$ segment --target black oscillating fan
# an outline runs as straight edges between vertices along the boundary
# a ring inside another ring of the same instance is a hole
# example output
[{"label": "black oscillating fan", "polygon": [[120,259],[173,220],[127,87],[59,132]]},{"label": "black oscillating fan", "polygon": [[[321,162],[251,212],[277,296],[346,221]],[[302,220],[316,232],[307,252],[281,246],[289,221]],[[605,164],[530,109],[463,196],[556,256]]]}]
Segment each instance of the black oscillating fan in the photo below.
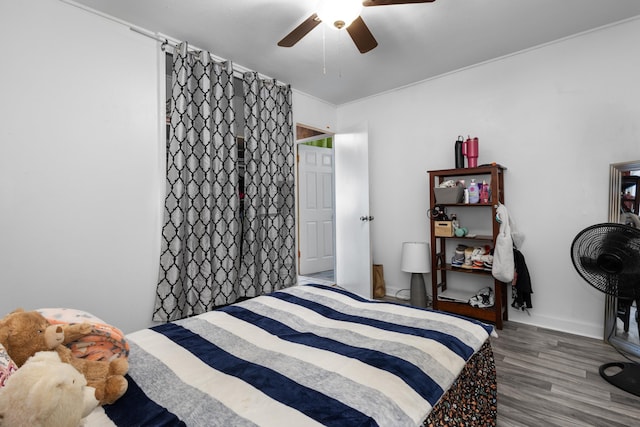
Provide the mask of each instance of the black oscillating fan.
[{"label": "black oscillating fan", "polygon": [[[574,266],[578,272],[590,285],[607,294],[620,298],[639,300],[640,296],[640,229],[616,223],[603,223],[588,227],[580,232],[575,238],[571,247],[571,255]],[[640,365],[633,363],[610,362],[600,366],[599,372],[602,377],[615,386],[640,397]],[[619,368],[615,374],[609,375],[605,370],[612,368]]]}]

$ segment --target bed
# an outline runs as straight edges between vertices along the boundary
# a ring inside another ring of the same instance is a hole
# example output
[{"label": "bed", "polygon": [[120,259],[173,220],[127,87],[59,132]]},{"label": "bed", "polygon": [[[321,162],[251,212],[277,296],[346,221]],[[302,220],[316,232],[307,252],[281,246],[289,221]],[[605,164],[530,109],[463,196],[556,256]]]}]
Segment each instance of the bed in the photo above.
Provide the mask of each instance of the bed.
[{"label": "bed", "polygon": [[128,392],[113,404],[98,408],[87,417],[86,426],[319,426],[495,426],[496,410],[496,384],[495,367],[489,338],[494,332],[492,326],[458,316],[389,302],[367,300],[335,286],[306,283],[196,316],[128,334],[129,351]]}]

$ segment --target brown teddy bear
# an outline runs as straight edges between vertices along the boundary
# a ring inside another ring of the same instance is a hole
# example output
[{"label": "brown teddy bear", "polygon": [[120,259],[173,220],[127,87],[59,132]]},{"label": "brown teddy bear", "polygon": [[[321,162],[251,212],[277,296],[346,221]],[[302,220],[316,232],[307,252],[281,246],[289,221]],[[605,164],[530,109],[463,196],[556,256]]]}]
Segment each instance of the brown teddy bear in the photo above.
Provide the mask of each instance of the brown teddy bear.
[{"label": "brown teddy bear", "polygon": [[124,358],[117,358],[109,362],[88,360],[74,357],[69,348],[62,344],[76,339],[91,330],[91,325],[87,323],[68,325],[52,325],[38,312],[19,309],[14,311],[0,320],[0,343],[4,346],[9,356],[19,368],[26,362],[29,357],[40,351],[52,350],[57,352],[63,362],[69,363],[86,377],[87,385],[96,389],[95,396],[101,405],[113,403],[124,394],[128,386],[128,382],[124,376],[128,370],[128,361]]}]

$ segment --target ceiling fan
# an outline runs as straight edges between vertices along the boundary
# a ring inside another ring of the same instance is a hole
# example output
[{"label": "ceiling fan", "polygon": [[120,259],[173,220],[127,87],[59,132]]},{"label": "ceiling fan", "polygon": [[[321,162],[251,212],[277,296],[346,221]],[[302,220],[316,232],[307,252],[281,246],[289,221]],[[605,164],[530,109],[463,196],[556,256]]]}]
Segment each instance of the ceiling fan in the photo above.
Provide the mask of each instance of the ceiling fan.
[{"label": "ceiling fan", "polygon": [[324,21],[329,24],[338,29],[346,28],[346,29],[359,51],[363,54],[375,48],[378,44],[373,35],[363,20],[359,15],[362,7],[419,3],[429,3],[436,0],[367,0],[363,1],[357,0],[322,0],[318,7],[318,11],[314,13],[281,40],[278,42],[278,46],[285,47],[291,47],[294,45],[319,24]]}]

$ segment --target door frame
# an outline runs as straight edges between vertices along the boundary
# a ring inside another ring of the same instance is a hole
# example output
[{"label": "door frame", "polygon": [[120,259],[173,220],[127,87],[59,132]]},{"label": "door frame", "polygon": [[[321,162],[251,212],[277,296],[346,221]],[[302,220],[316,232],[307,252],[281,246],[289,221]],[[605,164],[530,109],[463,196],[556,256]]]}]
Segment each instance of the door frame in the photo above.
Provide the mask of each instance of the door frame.
[{"label": "door frame", "polygon": [[[297,235],[296,242],[296,268],[300,276],[300,249],[302,245],[300,228],[301,224],[300,217],[300,205],[299,205],[301,186],[299,185],[300,181],[299,166],[299,144],[316,140],[328,137],[332,138],[333,147],[335,147],[335,133],[318,130],[310,126],[300,124],[296,124],[296,128],[304,128],[318,134],[295,140],[295,155],[296,163],[295,167],[296,181],[296,231]],[[332,166],[332,186],[333,208],[333,214],[334,218],[332,230],[333,236],[333,251],[334,257],[332,270],[335,272],[336,266],[336,248],[335,203],[335,148],[332,148],[334,163]]]},{"label": "door frame", "polygon": [[[332,138],[332,146],[331,150],[334,161],[331,168],[331,182],[333,202],[333,215],[334,219],[332,228],[333,260],[333,264],[332,269],[335,274],[336,266],[336,226],[335,221],[336,207],[335,188],[336,184],[335,177],[335,149],[333,148],[335,143],[335,133],[324,132],[306,138],[296,139],[295,145],[296,147],[296,186],[297,190],[296,199],[296,230],[298,237],[296,240],[296,265],[299,276],[300,274],[300,248],[304,246],[302,240],[300,213],[300,205],[297,201],[301,200],[300,193],[302,187],[300,184],[300,155],[299,146],[306,142],[315,141],[319,139],[328,138]],[[298,125],[307,129],[315,130],[306,126]]]}]

